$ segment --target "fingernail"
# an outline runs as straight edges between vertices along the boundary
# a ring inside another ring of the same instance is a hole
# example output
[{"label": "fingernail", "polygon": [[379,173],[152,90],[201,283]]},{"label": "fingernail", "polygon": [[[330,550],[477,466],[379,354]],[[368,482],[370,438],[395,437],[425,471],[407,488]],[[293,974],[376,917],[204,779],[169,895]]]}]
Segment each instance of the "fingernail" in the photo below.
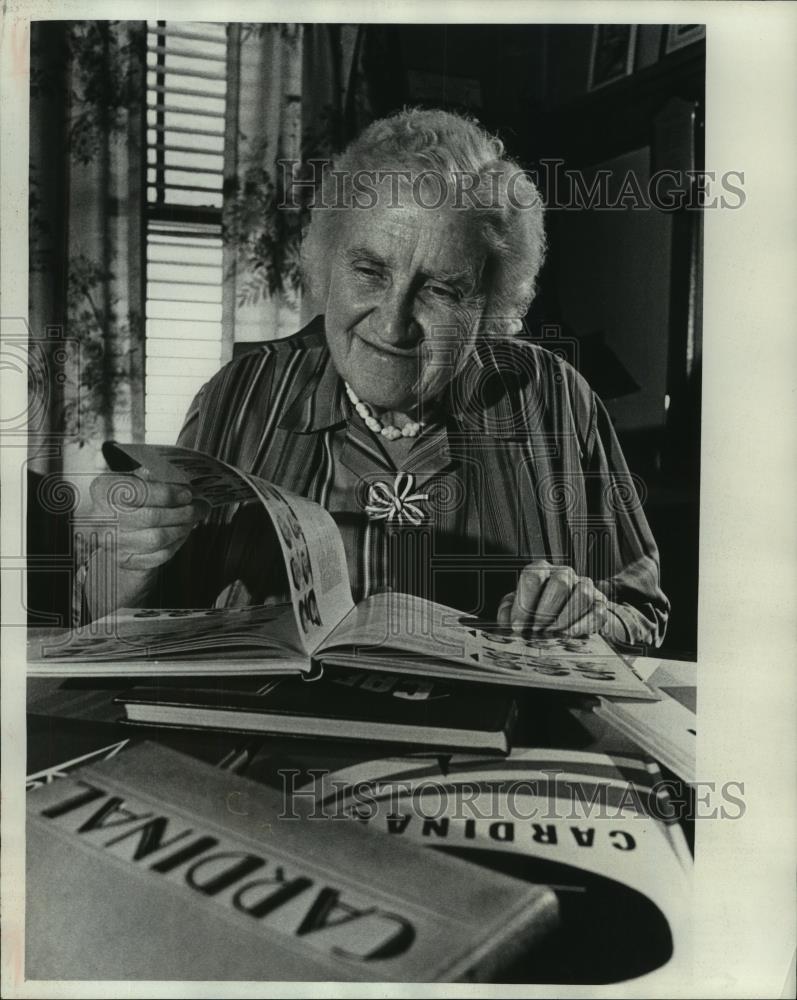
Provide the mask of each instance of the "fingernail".
[{"label": "fingernail", "polygon": [[192,498],[192,492],[187,489],[182,489],[178,494],[178,501],[183,504],[186,504],[190,502]]}]

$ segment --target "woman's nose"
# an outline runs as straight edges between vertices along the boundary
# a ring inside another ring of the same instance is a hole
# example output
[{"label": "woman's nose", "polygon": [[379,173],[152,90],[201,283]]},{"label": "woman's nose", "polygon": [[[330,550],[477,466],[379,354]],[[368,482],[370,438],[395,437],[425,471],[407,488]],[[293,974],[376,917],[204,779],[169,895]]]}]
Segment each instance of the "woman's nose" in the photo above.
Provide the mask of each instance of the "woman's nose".
[{"label": "woman's nose", "polygon": [[420,326],[413,316],[412,301],[402,296],[390,296],[381,303],[375,318],[374,331],[381,341],[391,346],[400,347],[411,347],[421,339],[422,333]]}]

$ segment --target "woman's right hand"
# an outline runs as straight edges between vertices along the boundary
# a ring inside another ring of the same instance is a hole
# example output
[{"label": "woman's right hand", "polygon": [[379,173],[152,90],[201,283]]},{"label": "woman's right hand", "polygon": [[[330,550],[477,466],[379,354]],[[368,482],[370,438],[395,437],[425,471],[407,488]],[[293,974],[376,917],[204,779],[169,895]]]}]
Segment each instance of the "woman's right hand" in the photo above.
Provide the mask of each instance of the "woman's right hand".
[{"label": "woman's right hand", "polygon": [[186,541],[193,528],[209,510],[204,501],[193,501],[191,489],[183,484],[158,481],[144,468],[134,474],[102,474],[94,478],[90,486],[91,504],[85,520],[96,522],[99,545],[93,556],[87,598],[92,619],[108,613],[116,606],[137,606],[154,580],[158,569],[172,558]]}]

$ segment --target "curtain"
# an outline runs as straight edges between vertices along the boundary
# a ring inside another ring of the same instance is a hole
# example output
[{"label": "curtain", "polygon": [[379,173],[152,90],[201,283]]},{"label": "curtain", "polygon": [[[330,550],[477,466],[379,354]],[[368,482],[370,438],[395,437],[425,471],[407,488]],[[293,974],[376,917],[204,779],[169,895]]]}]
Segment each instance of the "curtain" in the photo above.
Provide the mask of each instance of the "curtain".
[{"label": "curtain", "polygon": [[[362,62],[364,26],[331,24],[251,24],[233,26],[230,35],[230,86],[228,90],[228,137],[225,218],[226,267],[225,304],[226,334],[233,343],[268,340],[290,335],[310,318],[302,304],[300,266],[301,232],[308,219],[310,187],[292,187],[292,180],[311,181],[320,175],[311,162],[329,159],[372,119]],[[278,165],[280,160],[299,163],[295,174]],[[278,208],[285,199],[291,205],[295,193],[296,210]]]},{"label": "curtain", "polygon": [[[31,370],[47,370],[48,393],[42,417],[30,438],[30,467],[41,473],[65,473],[76,481],[104,467],[98,448],[104,439],[144,440],[144,361],[146,160],[146,23],[111,21],[33,22],[31,46],[30,183],[30,288]],[[315,177],[310,160],[327,160],[373,118],[363,68],[364,26],[333,24],[236,24],[229,27],[225,168],[224,338],[227,344],[288,336],[308,318],[302,311],[300,260],[301,232],[308,219],[307,197],[297,211],[279,211],[286,175],[276,167],[279,159],[299,160],[298,179]]]},{"label": "curtain", "polygon": [[145,29],[143,22],[88,21],[84,22],[33,22],[31,41],[30,174],[29,230],[31,366],[43,365],[48,373],[49,390],[45,412],[30,437],[30,467],[39,472],[89,473],[103,466],[97,448],[105,438],[143,440],[143,266]]}]

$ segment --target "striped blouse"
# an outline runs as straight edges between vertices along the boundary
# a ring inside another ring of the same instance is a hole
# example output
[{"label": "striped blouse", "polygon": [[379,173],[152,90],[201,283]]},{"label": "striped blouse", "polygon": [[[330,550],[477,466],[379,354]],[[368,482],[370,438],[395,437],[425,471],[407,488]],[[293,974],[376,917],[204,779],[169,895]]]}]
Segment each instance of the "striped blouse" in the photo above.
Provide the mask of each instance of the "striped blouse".
[{"label": "striped blouse", "polygon": [[[534,558],[571,566],[578,575],[590,577],[610,601],[609,636],[634,644],[658,644],[663,636],[670,604],[659,587],[658,554],[636,489],[605,409],[581,376],[564,361],[525,340],[482,340],[412,445],[399,471],[381,443],[352,408],[327,348],[321,316],[294,336],[265,344],[226,365],[198,392],[177,443],[208,453],[325,506],[336,520],[343,538],[355,601],[386,587],[422,596],[492,620],[501,597],[515,588],[519,571]],[[253,505],[218,511],[196,529],[161,574],[158,597],[161,606],[201,606],[284,599],[287,590],[282,561],[262,510]],[[378,517],[378,503],[393,490],[398,472],[404,473],[398,485],[426,498],[416,503],[412,521]]]}]

